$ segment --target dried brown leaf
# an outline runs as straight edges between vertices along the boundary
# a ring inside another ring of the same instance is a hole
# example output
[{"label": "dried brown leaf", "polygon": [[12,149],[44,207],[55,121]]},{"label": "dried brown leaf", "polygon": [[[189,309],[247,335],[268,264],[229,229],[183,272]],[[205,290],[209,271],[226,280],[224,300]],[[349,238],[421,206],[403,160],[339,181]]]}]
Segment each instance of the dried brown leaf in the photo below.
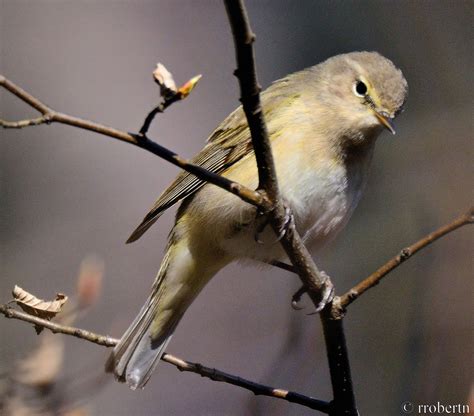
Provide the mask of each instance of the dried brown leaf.
[{"label": "dried brown leaf", "polygon": [[15,285],[15,286],[12,292],[14,300],[26,313],[46,319],[50,320],[61,311],[62,306],[67,302],[68,297],[61,293],[57,293],[55,299],[51,301],[46,301],[38,298],[20,287]]}]

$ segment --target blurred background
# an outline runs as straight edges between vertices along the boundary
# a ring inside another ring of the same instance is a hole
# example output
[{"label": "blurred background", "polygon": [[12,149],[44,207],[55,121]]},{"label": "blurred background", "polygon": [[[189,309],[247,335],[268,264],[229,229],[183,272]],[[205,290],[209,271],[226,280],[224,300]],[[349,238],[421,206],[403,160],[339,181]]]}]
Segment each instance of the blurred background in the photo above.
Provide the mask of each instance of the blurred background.
[{"label": "blurred background", "polygon": [[[339,293],[344,292],[404,247],[467,209],[473,203],[472,78],[473,1],[359,1],[355,2],[247,0],[250,21],[257,36],[256,50],[259,80],[264,87],[286,74],[317,63],[332,55],[357,50],[376,50],[393,60],[403,71],[411,88],[406,110],[397,121],[397,136],[384,133],[378,142],[368,188],[345,232],[329,247],[314,256],[321,267],[331,275]],[[200,72],[204,77],[188,99],[169,108],[153,125],[149,136],[187,158],[196,153],[215,126],[238,105],[238,84],[232,73],[235,67],[233,42],[222,2],[208,0],[100,1],[1,0],[1,73],[57,110],[128,131],[137,131],[160,94],[150,75],[159,60],[171,70],[178,85]],[[79,264],[92,253],[106,264],[101,297],[75,325],[118,338],[132,320],[145,299],[160,262],[173,217],[172,209],[138,242],[130,246],[123,243],[163,189],[178,174],[178,169],[143,150],[91,133],[61,125],[1,131],[1,262],[0,303],[10,300],[15,283],[43,298],[51,299],[56,292],[74,294]],[[351,307],[345,322],[357,402],[362,415],[400,415],[402,402],[468,404],[471,389],[473,340],[473,231],[466,226],[409,260]],[[297,313],[290,306],[291,295],[300,286],[297,278],[283,271],[236,265],[225,269],[209,284],[185,316],[167,350],[172,354],[273,386],[298,391],[324,400],[332,396],[319,318],[307,315],[311,307]],[[107,349],[65,336],[65,360],[60,375],[67,400],[82,400],[82,411],[90,415],[310,415],[310,410],[186,373],[162,362],[144,391],[133,392],[101,375]],[[12,366],[39,343],[31,325],[0,318],[0,374],[11,373]],[[2,90],[0,117],[11,120],[32,116],[36,113]],[[80,393],[67,388],[70,380],[102,380]]]}]

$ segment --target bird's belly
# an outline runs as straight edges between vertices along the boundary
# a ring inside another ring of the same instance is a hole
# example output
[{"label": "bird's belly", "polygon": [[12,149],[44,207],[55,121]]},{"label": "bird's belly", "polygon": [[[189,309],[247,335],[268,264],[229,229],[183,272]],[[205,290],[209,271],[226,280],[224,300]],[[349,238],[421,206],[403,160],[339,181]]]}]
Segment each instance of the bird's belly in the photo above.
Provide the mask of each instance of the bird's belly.
[{"label": "bird's belly", "polygon": [[[346,224],[360,196],[362,185],[361,181],[349,181],[346,176],[346,170],[343,166],[336,170],[333,165],[329,175],[322,172],[309,172],[305,175],[298,171],[298,178],[287,177],[279,182],[282,197],[290,208],[298,231],[305,241],[314,248],[319,248],[334,237]],[[268,225],[260,232],[265,220],[261,218],[249,222],[223,241],[222,245],[225,251],[235,258],[247,258],[267,262],[272,260],[285,258],[285,254],[272,228]]]},{"label": "bird's belly", "polygon": [[[350,158],[343,160],[333,157],[317,157],[307,152],[275,152],[275,162],[281,196],[290,208],[293,215],[297,231],[311,248],[317,249],[334,238],[347,222],[359,200],[365,184],[373,150],[373,141],[362,148]],[[277,259],[284,259],[286,256],[271,226],[264,226],[265,218],[256,215],[256,209],[238,198],[221,189],[207,184],[195,197],[189,207],[188,213],[194,225],[190,231],[196,246],[206,245],[211,250],[231,260],[247,258],[266,262]],[[243,160],[235,172],[229,172],[229,177],[251,188],[257,188],[257,173],[254,159]]]}]

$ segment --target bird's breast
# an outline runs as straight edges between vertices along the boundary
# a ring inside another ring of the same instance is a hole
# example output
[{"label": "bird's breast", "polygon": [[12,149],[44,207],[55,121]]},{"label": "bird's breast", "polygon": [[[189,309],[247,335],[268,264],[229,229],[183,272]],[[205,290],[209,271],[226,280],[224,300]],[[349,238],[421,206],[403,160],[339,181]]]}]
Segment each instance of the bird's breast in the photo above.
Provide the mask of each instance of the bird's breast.
[{"label": "bird's breast", "polygon": [[[276,165],[281,195],[290,208],[298,231],[305,241],[314,248],[320,247],[335,237],[347,222],[359,199],[366,181],[367,171],[371,156],[370,152],[362,157],[349,161],[327,158],[323,160],[307,160],[303,157],[297,157],[296,152],[280,161],[276,157]],[[284,257],[283,251],[271,227],[262,228],[265,218],[256,219],[253,210],[245,219],[241,209],[237,223],[243,224],[228,234],[227,238],[223,240],[222,246],[226,252],[237,258],[249,258],[262,261],[267,261]]]},{"label": "bird's breast", "polygon": [[[294,147],[291,152],[282,152],[278,143],[274,143],[275,163],[281,195],[290,208],[298,231],[305,241],[315,248],[320,247],[334,237],[345,226],[359,199],[366,181],[367,173],[372,153],[371,147],[357,153],[349,158],[331,157],[331,155],[307,152],[304,148]],[[192,233],[196,235],[196,245],[200,246],[205,242],[231,258],[248,258],[263,261],[282,258],[284,253],[270,225],[263,227],[266,219],[256,215],[255,208],[223,190],[207,184],[196,196],[189,208]],[[242,161],[226,173],[229,177],[252,188],[257,186],[257,173],[254,159],[250,158]]]},{"label": "bird's breast", "polygon": [[332,157],[328,155],[319,157],[308,153],[300,153],[298,160],[288,163],[288,159],[278,167],[280,188],[283,197],[291,207],[295,220],[296,227],[303,239],[317,248],[335,237],[340,230],[345,226],[358,202],[364,189],[373,152],[373,142],[371,144],[351,152],[349,157]]}]

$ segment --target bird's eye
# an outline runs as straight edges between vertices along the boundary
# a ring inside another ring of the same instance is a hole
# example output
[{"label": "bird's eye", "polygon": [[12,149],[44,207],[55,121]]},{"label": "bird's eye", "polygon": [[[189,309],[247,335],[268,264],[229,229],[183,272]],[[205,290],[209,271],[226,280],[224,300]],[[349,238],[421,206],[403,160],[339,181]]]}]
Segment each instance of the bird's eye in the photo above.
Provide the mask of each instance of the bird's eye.
[{"label": "bird's eye", "polygon": [[354,85],[354,94],[360,97],[364,97],[367,93],[368,89],[367,90],[367,86],[364,82],[360,81],[357,81]]}]

